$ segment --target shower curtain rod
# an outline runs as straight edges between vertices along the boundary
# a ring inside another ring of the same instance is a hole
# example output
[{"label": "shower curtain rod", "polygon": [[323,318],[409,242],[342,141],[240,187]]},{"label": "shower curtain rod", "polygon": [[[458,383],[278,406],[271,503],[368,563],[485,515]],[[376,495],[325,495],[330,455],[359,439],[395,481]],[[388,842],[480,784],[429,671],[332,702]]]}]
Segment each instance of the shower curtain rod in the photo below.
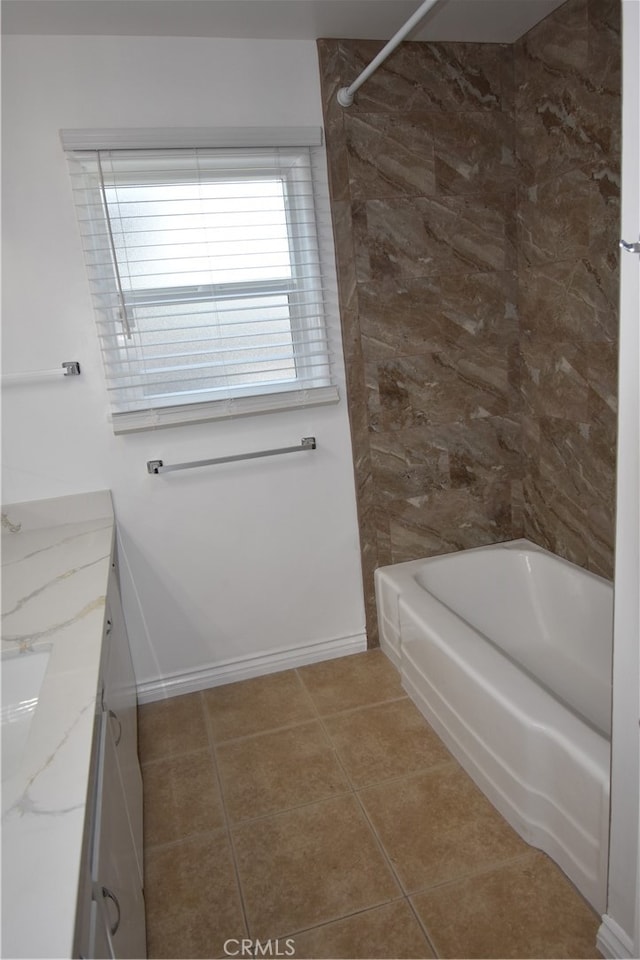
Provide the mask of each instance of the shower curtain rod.
[{"label": "shower curtain rod", "polygon": [[407,21],[388,42],[351,85],[341,88],[337,94],[337,100],[342,107],[350,107],[353,103],[354,95],[360,87],[377,69],[404,39],[418,23],[439,0],[424,0],[421,4]]}]

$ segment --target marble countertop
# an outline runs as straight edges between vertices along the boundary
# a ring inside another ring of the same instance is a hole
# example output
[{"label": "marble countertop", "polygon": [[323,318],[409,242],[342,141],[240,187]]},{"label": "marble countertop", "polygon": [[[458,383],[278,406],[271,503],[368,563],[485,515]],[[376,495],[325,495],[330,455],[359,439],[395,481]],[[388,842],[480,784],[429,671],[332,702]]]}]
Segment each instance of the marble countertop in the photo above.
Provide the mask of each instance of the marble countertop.
[{"label": "marble countertop", "polygon": [[72,957],[94,724],[114,526],[110,492],[101,492],[2,507],[2,658],[27,657],[40,651],[49,651],[49,659],[22,760],[9,771],[3,770],[2,797],[2,957]]}]

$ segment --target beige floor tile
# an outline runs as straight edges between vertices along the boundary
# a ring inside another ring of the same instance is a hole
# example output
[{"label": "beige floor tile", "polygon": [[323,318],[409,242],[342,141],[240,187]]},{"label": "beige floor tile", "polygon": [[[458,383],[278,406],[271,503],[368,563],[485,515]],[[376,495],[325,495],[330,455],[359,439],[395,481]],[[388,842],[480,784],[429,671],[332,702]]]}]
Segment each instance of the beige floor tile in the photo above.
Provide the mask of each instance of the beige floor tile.
[{"label": "beige floor tile", "polygon": [[224,827],[224,816],[220,793],[211,752],[207,749],[180,757],[155,761],[142,766],[144,792],[144,823],[145,845],[163,844],[183,839],[192,835]]},{"label": "beige floor tile", "polygon": [[350,795],[314,803],[271,817],[239,825],[232,830],[250,933],[254,937],[281,937],[399,897],[400,891],[377,845],[354,797]]},{"label": "beige floor tile", "polygon": [[320,714],[325,715],[405,696],[397,671],[382,651],[378,649],[298,668],[298,672],[311,696]]},{"label": "beige floor tile", "polygon": [[335,753],[318,720],[286,729],[221,744],[216,752],[228,816],[231,823],[281,811],[305,803],[330,797],[350,790],[349,785],[336,758]]},{"label": "beige floor tile", "polygon": [[458,765],[453,762],[426,772],[362,789],[359,795],[407,893],[414,892],[512,859],[525,853],[529,848],[498,813]]},{"label": "beige floor tile", "polygon": [[262,732],[316,718],[315,713],[295,671],[291,670],[209,689],[203,692],[205,707],[210,718],[214,739],[218,742]]},{"label": "beige floor tile", "polygon": [[412,900],[428,931],[440,956],[452,958],[594,958],[599,956],[596,946],[596,936],[600,919],[590,908],[556,866],[543,853],[533,852],[520,860],[504,867],[414,896]]},{"label": "beige floor tile", "polygon": [[393,777],[401,776],[451,760],[451,755],[437,735],[429,726],[411,701],[404,699],[326,718],[325,724],[348,774],[355,786],[360,787]]},{"label": "beige floor tile", "polygon": [[141,763],[182,754],[206,747],[208,742],[204,710],[200,693],[194,693],[139,706],[138,712],[138,744]]},{"label": "beige floor tile", "polygon": [[246,938],[246,931],[227,833],[219,832],[215,834],[184,841],[178,844],[148,851],[145,860],[145,893],[149,958],[212,958],[224,956],[224,940]]},{"label": "beige floor tile", "polygon": [[363,958],[431,958],[435,956],[406,900],[399,900],[311,930],[295,936],[295,960],[331,958],[342,958],[346,960],[357,960]]}]

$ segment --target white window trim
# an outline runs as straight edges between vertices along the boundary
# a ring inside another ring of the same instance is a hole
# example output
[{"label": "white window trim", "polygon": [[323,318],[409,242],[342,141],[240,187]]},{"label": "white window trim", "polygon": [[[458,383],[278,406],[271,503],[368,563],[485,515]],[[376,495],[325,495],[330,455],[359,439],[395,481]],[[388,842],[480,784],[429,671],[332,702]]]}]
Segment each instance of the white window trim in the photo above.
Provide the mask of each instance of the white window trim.
[{"label": "white window trim", "polygon": [[306,127],[179,128],[113,128],[61,129],[60,134],[63,149],[67,151],[94,150],[188,148],[246,148],[300,146],[318,146],[324,143],[322,127]]},{"label": "white window trim", "polygon": [[[135,149],[206,148],[314,147],[324,143],[322,127],[307,127],[180,128],[153,128],[139,129],[117,128],[65,129],[60,131],[62,146],[66,151]],[[290,410],[301,407],[334,404],[340,400],[338,385],[332,385],[193,403],[153,409],[111,414],[114,434],[120,434],[235,417]],[[335,255],[325,230],[324,240],[320,231],[318,239],[322,259],[332,272],[335,268]],[[341,352],[335,349],[340,340],[339,329],[331,329],[331,321],[327,316],[327,336],[334,344],[334,365]],[[336,305],[338,301],[337,281],[333,272],[330,279]],[[329,197],[325,174],[320,181],[328,208]]]},{"label": "white window trim", "polygon": [[112,416],[113,431],[116,435],[160,428],[254,415],[287,411],[301,407],[326,405],[338,402],[340,398],[337,386],[333,385],[305,390],[233,398],[233,400],[215,400],[170,407],[159,408],[147,411],[137,411],[126,413],[117,413]]}]

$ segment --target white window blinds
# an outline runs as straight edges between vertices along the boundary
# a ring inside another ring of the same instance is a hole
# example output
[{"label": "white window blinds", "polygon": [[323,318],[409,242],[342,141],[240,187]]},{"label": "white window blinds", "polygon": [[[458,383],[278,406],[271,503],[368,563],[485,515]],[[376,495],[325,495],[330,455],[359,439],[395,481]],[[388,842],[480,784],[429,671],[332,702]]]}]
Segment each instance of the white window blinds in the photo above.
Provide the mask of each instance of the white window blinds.
[{"label": "white window blinds", "polygon": [[115,432],[336,400],[337,394],[332,374],[328,326],[337,313],[333,260],[323,252],[322,230],[330,229],[326,185],[318,174],[317,146],[114,149],[76,149],[69,153],[73,190],[97,321]]}]

